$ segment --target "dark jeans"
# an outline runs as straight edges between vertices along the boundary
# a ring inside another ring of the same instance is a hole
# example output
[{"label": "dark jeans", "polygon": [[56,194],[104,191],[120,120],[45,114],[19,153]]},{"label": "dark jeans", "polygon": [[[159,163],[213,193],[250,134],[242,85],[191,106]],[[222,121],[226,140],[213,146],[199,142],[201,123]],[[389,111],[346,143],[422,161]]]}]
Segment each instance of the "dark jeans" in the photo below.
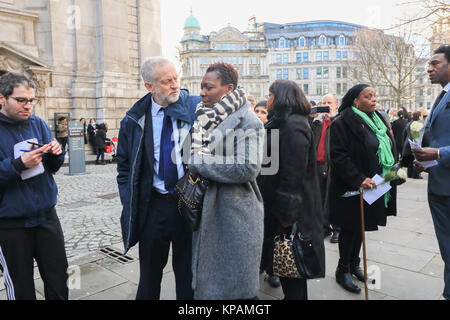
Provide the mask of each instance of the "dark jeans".
[{"label": "dark jeans", "polygon": [[5,284],[7,296],[9,300],[36,300],[34,280],[34,260],[36,260],[42,280],[43,280],[45,297],[48,300],[67,300],[69,295],[67,284],[68,277],[67,272],[68,264],[65,251],[63,232],[54,208],[47,216],[47,221],[39,226],[31,228],[4,228],[0,229],[0,268],[3,272],[3,276]]},{"label": "dark jeans", "polygon": [[98,159],[101,158],[102,163],[104,160],[105,148],[97,148],[96,151],[97,156],[96,161],[100,160]]},{"label": "dark jeans", "polygon": [[339,253],[340,257],[339,262],[342,265],[348,266],[351,263],[355,261],[359,258],[359,254],[361,249],[362,241],[362,236],[361,232],[356,232],[344,229],[341,229],[339,236]]},{"label": "dark jeans", "polygon": [[450,196],[440,196],[429,193],[428,198],[429,205],[433,221],[436,235],[438,242],[442,258],[445,264],[444,271],[444,281],[445,285],[443,295],[447,300],[450,299]]},{"label": "dark jeans", "polygon": [[193,291],[191,287],[192,275],[191,267],[192,253],[192,234],[186,223],[178,212],[175,201],[166,198],[163,196],[157,197],[153,191],[150,209],[141,232],[139,244],[140,272],[140,279],[136,299],[141,300],[160,300],[161,282],[163,274],[163,270],[167,263],[169,254],[170,245],[172,244],[172,266],[175,274],[176,290],[176,296],[178,300],[193,300]]},{"label": "dark jeans", "polygon": [[66,149],[66,148],[68,141],[68,137],[64,137],[66,138],[58,138],[57,140],[61,145],[62,150],[65,151]]}]

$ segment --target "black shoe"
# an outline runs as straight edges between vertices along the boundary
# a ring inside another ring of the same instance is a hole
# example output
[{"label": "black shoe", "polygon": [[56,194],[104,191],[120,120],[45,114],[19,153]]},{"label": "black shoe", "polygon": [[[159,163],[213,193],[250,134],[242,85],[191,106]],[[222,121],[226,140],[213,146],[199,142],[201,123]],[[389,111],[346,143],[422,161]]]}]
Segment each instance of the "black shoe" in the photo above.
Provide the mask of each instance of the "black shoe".
[{"label": "black shoe", "polygon": [[330,239],[330,243],[338,243],[339,241],[339,231],[336,231],[336,229],[333,233],[332,237]]},{"label": "black shoe", "polygon": [[336,277],[336,282],[341,285],[344,289],[350,292],[357,294],[361,292],[361,288],[355,284],[353,283],[351,275],[349,270],[349,266],[347,265],[338,264],[335,275]]},{"label": "black shoe", "polygon": [[270,286],[274,288],[278,288],[281,285],[279,277],[278,277],[274,275],[269,275],[264,279],[267,280]]},{"label": "black shoe", "polygon": [[[350,264],[350,271],[351,275],[355,276],[359,281],[364,282],[365,282],[364,272],[363,271],[360,266],[360,258],[358,258]],[[375,279],[369,278],[368,276],[368,283],[371,284],[375,284]]]}]

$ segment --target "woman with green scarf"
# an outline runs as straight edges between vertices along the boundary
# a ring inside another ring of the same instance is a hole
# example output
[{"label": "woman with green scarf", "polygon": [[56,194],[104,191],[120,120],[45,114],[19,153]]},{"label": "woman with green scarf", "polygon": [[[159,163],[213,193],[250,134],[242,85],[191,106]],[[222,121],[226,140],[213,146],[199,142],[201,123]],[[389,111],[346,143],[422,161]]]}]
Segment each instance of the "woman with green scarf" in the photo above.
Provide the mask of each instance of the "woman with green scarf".
[{"label": "woman with green scarf", "polygon": [[[362,242],[360,207],[359,197],[341,197],[348,191],[376,188],[376,183],[371,179],[377,174],[383,177],[386,172],[397,162],[395,141],[382,115],[376,111],[376,97],[375,90],[366,84],[359,84],[350,89],[343,98],[339,111],[339,116],[332,124],[330,128],[330,156],[331,160],[330,213],[331,222],[342,228],[339,238],[339,250],[340,258],[336,272],[336,281],[345,289],[354,293],[360,293],[361,288],[352,281],[352,276],[356,277],[359,281],[364,282],[364,275],[359,265],[360,261],[359,255]],[[387,215],[396,215],[396,182],[390,182],[392,187],[390,191],[370,206],[365,201],[365,231],[377,231],[379,226],[386,226]]]}]

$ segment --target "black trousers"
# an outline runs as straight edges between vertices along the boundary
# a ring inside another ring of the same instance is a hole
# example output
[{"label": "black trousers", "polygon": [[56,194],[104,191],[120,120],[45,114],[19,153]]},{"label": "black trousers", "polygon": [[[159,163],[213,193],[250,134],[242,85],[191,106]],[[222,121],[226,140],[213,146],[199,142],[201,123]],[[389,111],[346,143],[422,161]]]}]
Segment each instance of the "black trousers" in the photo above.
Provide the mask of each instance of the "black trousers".
[{"label": "black trousers", "polygon": [[172,264],[175,276],[176,286],[176,296],[178,300],[193,300],[191,261],[192,261],[192,234],[189,228],[177,210],[175,201],[163,195],[153,192],[150,209],[143,227],[139,243],[140,271],[140,279],[136,299],[139,300],[160,300],[161,282],[164,268],[167,264],[169,252],[170,244],[172,244]]},{"label": "black trousers", "polygon": [[280,280],[282,288],[284,295],[284,300],[307,300],[308,298],[307,287],[307,280],[302,278],[298,279],[282,278],[280,276]]},{"label": "black trousers", "polygon": [[36,300],[34,280],[34,260],[36,260],[44,286],[45,298],[48,300],[67,300],[69,297],[69,291],[67,285],[68,274],[67,273],[68,264],[65,251],[63,232],[54,208],[47,216],[47,220],[45,223],[33,228],[4,228],[0,229],[0,267],[2,270],[7,296],[9,300]]},{"label": "black trousers", "polygon": [[345,229],[341,229],[339,236],[339,252],[340,258],[339,263],[342,265],[347,266],[354,262],[359,261],[359,254],[361,249],[362,241],[362,236],[361,232],[356,232]]},{"label": "black trousers", "polygon": [[[327,183],[328,177],[326,174],[326,170],[325,165],[317,163],[317,171],[319,182],[320,191],[321,195],[322,203],[323,208],[325,208],[325,201],[327,190]],[[324,210],[324,230],[325,232],[334,231],[340,231],[339,227],[330,223],[330,210]]]}]

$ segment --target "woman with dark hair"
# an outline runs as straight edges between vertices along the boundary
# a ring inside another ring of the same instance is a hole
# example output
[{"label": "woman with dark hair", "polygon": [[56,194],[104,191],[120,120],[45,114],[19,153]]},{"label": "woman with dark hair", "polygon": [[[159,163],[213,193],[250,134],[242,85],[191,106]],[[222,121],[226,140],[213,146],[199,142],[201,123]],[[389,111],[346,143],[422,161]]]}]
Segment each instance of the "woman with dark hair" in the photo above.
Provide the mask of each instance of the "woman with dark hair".
[{"label": "woman with dark hair", "polygon": [[[339,238],[339,253],[340,257],[336,272],[336,281],[345,289],[354,293],[360,293],[361,288],[352,281],[352,275],[364,283],[364,275],[360,267],[360,260],[359,256],[362,240],[360,205],[360,200],[359,196],[345,198],[341,197],[348,191],[376,188],[376,183],[372,179],[376,174],[383,176],[397,161],[397,155],[395,141],[384,118],[376,109],[376,99],[375,90],[366,84],[360,84],[351,88],[343,98],[338,117],[332,124],[330,128],[331,144],[331,181],[330,192],[331,222],[342,227]],[[364,203],[365,221],[365,231],[377,231],[379,226],[386,226],[387,215],[396,215],[396,189],[397,181],[393,181],[391,190],[371,205]]]},{"label": "woman with dark hair", "polygon": [[95,136],[97,132],[97,124],[95,119],[91,118],[87,128],[88,138],[90,144],[91,144],[93,151],[94,154],[97,154],[95,144],[95,140],[96,142]]},{"label": "woman with dark hair", "polygon": [[217,63],[209,66],[201,82],[201,94],[202,101],[197,107],[197,119],[192,128],[191,158],[189,162],[189,172],[194,175],[204,177],[210,182],[204,197],[202,215],[199,230],[193,233],[192,269],[193,277],[192,285],[195,299],[252,299],[258,297],[259,285],[259,265],[261,256],[263,237],[263,205],[261,196],[256,183],[256,178],[261,169],[262,149],[257,147],[264,135],[263,124],[249,108],[245,92],[237,87],[238,73],[232,65],[225,63]]},{"label": "woman with dark hair", "polygon": [[[311,238],[322,269],[322,277],[325,277],[325,256],[323,236],[323,215],[316,164],[316,152],[311,129],[308,122],[308,118],[311,107],[303,92],[295,82],[288,80],[276,80],[269,89],[268,109],[272,116],[266,125],[267,131],[267,150],[272,150],[277,143],[279,144],[279,169],[275,175],[261,175],[259,179],[261,192],[263,196],[265,213],[265,241],[271,241],[271,251],[266,258],[266,261],[271,261],[273,253],[273,239],[276,234],[290,234],[294,223],[297,223],[298,228],[304,236]],[[307,300],[307,280],[302,278],[296,279],[280,278],[285,300]],[[279,130],[279,141],[272,141],[272,130]],[[265,268],[269,275],[273,274],[273,270],[268,269],[266,264]]]}]

